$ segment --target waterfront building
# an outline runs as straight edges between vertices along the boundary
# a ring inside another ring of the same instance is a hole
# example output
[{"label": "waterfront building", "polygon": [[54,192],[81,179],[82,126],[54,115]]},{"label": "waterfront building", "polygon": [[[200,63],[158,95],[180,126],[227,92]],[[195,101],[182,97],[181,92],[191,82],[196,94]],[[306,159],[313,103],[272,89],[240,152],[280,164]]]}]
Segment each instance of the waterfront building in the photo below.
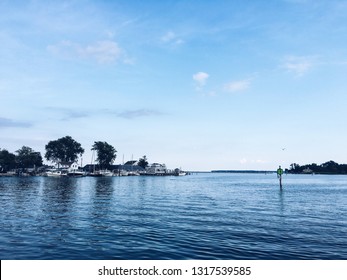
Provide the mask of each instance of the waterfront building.
[{"label": "waterfront building", "polygon": [[168,171],[165,164],[155,163],[153,163],[147,167],[146,172],[147,175],[164,175],[168,173]]}]

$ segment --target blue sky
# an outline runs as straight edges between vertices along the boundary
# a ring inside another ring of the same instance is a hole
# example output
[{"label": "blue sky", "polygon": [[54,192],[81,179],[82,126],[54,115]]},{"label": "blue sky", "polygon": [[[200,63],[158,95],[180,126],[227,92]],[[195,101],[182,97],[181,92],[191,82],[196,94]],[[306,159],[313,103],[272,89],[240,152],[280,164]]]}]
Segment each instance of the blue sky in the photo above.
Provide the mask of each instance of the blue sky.
[{"label": "blue sky", "polygon": [[106,141],[118,150],[116,163],[141,157],[146,154],[150,162],[164,162],[170,168],[181,167],[187,170],[234,169],[275,169],[280,164],[286,168],[292,163],[322,163],[331,159],[343,164],[347,162],[347,1],[292,0],[246,1],[79,1],[14,1],[0,0],[0,147],[13,152],[25,144],[44,154],[45,144],[69,134],[85,148],[83,163],[91,162],[91,147],[94,141]]}]

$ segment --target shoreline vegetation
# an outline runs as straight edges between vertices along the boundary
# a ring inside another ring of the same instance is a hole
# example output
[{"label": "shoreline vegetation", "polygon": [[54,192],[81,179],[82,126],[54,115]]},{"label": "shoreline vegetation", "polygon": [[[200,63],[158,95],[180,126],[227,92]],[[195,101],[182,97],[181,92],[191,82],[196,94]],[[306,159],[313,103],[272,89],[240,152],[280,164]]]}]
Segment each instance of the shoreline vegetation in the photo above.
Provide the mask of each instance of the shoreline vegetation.
[{"label": "shoreline vegetation", "polygon": [[285,172],[291,174],[322,174],[333,175],[335,174],[340,175],[347,174],[347,164],[340,164],[331,160],[326,162],[319,165],[315,164],[317,163],[308,164],[300,166],[299,164],[294,163],[290,165],[290,169],[286,169]]},{"label": "shoreline vegetation", "polygon": [[[325,175],[323,174],[330,175],[347,175],[347,164],[339,164],[331,160],[330,161],[323,163],[319,165],[315,163],[310,164],[306,164],[301,166],[299,164],[293,163],[291,164],[289,169],[286,168],[285,171],[286,174],[320,174]],[[266,174],[273,173],[277,172],[273,170],[213,170],[210,172],[217,173],[262,173]]]},{"label": "shoreline vegetation", "polygon": [[[113,163],[117,157],[115,148],[106,142],[100,141],[95,141],[91,149],[93,152],[91,163],[83,166],[77,163],[82,157],[84,150],[80,143],[76,142],[71,136],[66,136],[55,140],[49,141],[45,148],[46,152],[44,156],[46,160],[54,165],[44,165],[41,153],[34,151],[31,147],[24,146],[18,150],[14,154],[5,149],[0,149],[0,176],[19,176],[42,175],[62,176],[66,175],[77,176],[81,175],[102,176],[149,175],[158,175],[162,176],[169,175],[185,175],[193,173],[203,173],[200,171],[183,171],[179,168],[168,170],[164,164],[155,163],[149,164],[146,155],[136,160],[132,160],[122,164],[114,165]],[[290,164],[290,168],[285,169],[285,174],[347,174],[347,164],[339,164],[331,160],[319,165],[315,163],[300,166],[299,164],[295,163]],[[211,173],[258,173],[269,174],[277,172],[273,170],[212,170]]]},{"label": "shoreline vegetation", "polygon": [[[48,176],[55,177],[68,176],[72,177],[91,176],[99,177],[104,176],[134,176],[143,175],[166,176],[177,176],[188,175],[189,173],[181,170],[181,168],[167,169],[165,164],[157,163],[149,164],[146,155],[136,160],[132,160],[122,164],[115,165],[113,164],[117,156],[117,152],[115,148],[107,142],[101,141],[95,141],[91,148],[92,154],[91,164],[82,165],[82,156],[85,150],[81,145],[70,136],[66,136],[55,140],[49,141],[45,148],[46,151],[44,156],[47,161],[52,163],[52,165],[43,164],[43,159],[40,152],[36,152],[30,147],[24,146],[18,150],[14,154],[5,149],[0,149],[0,176]],[[81,161],[80,165],[77,163]]]}]

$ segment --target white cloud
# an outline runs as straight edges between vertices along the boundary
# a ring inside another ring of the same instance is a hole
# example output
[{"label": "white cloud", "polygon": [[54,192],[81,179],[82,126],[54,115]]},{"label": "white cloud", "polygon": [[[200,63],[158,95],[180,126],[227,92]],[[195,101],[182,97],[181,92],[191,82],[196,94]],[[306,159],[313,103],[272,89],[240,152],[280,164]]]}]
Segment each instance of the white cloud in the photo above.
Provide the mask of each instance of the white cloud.
[{"label": "white cloud", "polygon": [[247,79],[243,80],[235,81],[225,84],[223,89],[229,92],[233,92],[242,91],[248,89],[250,85],[250,79]]},{"label": "white cloud", "polygon": [[119,48],[118,44],[112,41],[99,41],[92,45],[89,45],[84,48],[80,48],[80,51],[82,55],[96,59],[98,62],[103,63],[112,62],[118,59],[119,59],[122,54],[122,50]]},{"label": "white cloud", "polygon": [[209,77],[209,74],[208,74],[204,72],[199,72],[193,75],[193,80],[196,82],[197,90],[199,90],[203,87],[205,86],[206,82]]},{"label": "white cloud", "polygon": [[308,57],[289,56],[291,57],[285,57],[285,62],[283,63],[282,68],[286,69],[287,71],[296,75],[296,76],[300,77],[306,74],[313,66],[312,58]]},{"label": "white cloud", "polygon": [[161,39],[163,42],[168,42],[174,39],[176,36],[173,32],[170,31],[168,32],[163,36],[162,35]]},{"label": "white cloud", "polygon": [[174,32],[170,31],[169,30],[166,34],[161,37],[161,41],[166,44],[176,45],[180,45],[184,43],[184,40],[178,37]]},{"label": "white cloud", "polygon": [[77,55],[78,57],[95,60],[99,63],[110,63],[115,62],[121,60],[126,63],[129,59],[125,57],[124,51],[120,48],[116,42],[108,40],[103,41],[98,41],[92,44],[84,46],[70,41],[63,41],[56,45],[51,45],[47,47],[48,51],[52,52],[52,53],[66,57],[73,57]]}]

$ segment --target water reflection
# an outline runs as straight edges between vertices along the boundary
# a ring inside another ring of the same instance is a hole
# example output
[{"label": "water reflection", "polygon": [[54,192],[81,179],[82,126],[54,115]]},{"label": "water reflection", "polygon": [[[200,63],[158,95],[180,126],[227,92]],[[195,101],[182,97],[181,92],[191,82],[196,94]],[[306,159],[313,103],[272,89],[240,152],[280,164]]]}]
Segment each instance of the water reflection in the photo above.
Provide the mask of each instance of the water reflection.
[{"label": "water reflection", "polygon": [[287,185],[280,191],[276,177],[241,174],[231,175],[202,174],[197,176],[157,178],[153,177],[69,178],[0,178],[0,258],[43,259],[190,259],[221,259],[317,258],[347,258],[345,233],[346,227],[343,215],[346,211],[347,187],[340,177],[322,177],[315,186],[313,178],[299,177],[298,181],[294,177],[286,178]]},{"label": "water reflection", "polygon": [[284,213],[284,189],[282,188],[280,189],[279,190],[279,198],[280,212],[282,216]]},{"label": "water reflection", "polygon": [[55,178],[46,177],[44,180],[43,199],[42,210],[48,215],[54,219],[58,214],[64,215],[69,213],[73,211],[77,197],[77,182],[76,178],[71,178],[67,177],[61,178]]},{"label": "water reflection", "polygon": [[114,187],[115,181],[111,179],[113,179],[114,178],[102,177],[95,177],[89,179],[94,180],[95,197],[98,198],[103,198],[103,199],[107,198],[111,198],[114,191]]},{"label": "water reflection", "polygon": [[117,207],[117,203],[113,198],[115,189],[114,182],[113,178],[105,177],[97,177],[93,178],[89,178],[90,182],[90,186],[93,191],[93,195],[91,201],[91,205],[87,209],[88,213],[89,211],[90,218],[97,221],[97,227],[99,224],[99,222],[105,219],[111,215],[113,209]]}]

